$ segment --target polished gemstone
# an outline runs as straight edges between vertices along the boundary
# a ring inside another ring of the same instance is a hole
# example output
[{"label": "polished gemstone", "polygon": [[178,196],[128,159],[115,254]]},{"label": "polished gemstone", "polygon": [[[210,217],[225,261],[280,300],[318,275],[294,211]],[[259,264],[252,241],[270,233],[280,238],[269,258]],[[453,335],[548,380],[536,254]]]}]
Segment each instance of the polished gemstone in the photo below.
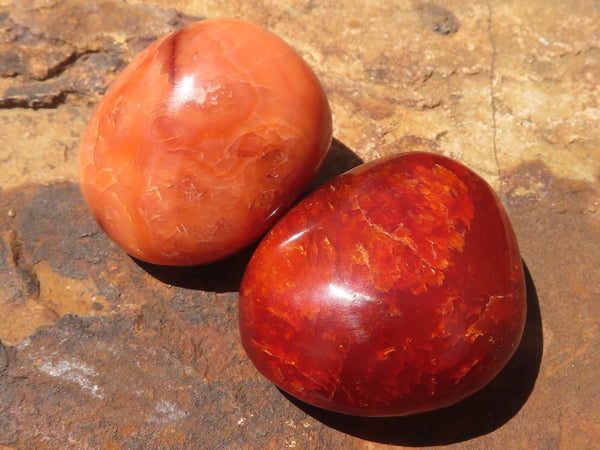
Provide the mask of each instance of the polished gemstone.
[{"label": "polished gemstone", "polygon": [[105,232],[125,250],[139,259],[156,264],[189,265],[211,262],[236,252],[262,235],[281,215],[307,186],[322,162],[331,142],[332,125],[330,109],[323,89],[312,70],[292,48],[275,35],[246,21],[235,19],[211,19],[189,25],[156,41],[135,58],[109,89],[91,119],[81,145],[79,165],[80,186],[88,207]]},{"label": "polished gemstone", "polygon": [[526,316],[526,296],[523,269],[515,236],[503,207],[492,189],[483,179],[458,162],[436,154],[416,152],[402,154],[365,164],[323,185],[286,214],[263,239],[248,265],[240,291],[240,329],[244,348],[259,371],[279,387],[309,404],[348,414],[371,416],[407,415],[451,405],[482,388],[503,368],[519,344]]}]

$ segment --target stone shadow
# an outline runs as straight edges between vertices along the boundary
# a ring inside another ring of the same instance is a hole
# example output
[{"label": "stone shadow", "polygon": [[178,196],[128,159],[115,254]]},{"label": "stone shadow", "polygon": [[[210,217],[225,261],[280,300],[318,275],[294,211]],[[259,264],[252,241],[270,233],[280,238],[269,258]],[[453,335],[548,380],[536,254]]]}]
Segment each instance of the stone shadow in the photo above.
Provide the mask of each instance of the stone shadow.
[{"label": "stone shadow", "polygon": [[153,264],[131,257],[135,263],[151,276],[168,285],[194,290],[219,293],[238,292],[245,269],[258,243],[254,243],[248,247],[222,260],[203,265],[193,266],[166,266]]},{"label": "stone shadow", "polygon": [[337,176],[351,169],[360,165],[364,162],[359,156],[341,142],[334,138],[330,148],[322,165],[309,187],[308,193],[324,183]]}]

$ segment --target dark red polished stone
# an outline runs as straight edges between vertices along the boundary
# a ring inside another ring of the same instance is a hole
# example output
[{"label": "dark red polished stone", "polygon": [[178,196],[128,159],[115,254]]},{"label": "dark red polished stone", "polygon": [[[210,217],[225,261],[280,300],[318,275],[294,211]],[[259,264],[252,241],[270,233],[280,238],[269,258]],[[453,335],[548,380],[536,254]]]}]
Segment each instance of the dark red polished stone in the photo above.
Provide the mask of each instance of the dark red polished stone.
[{"label": "dark red polished stone", "polygon": [[517,347],[523,331],[526,312],[526,296],[523,269],[515,236],[503,207],[486,181],[459,163],[439,155],[416,152],[389,157],[359,167],[327,183],[292,209],[267,235],[251,259],[240,288],[240,330],[244,348],[259,371],[283,390],[310,404],[348,414],[371,416],[388,416],[412,414],[451,405],[483,387],[503,368]]},{"label": "dark red polished stone", "polygon": [[178,265],[200,264],[220,259],[244,247],[264,233],[308,185],[322,162],[331,142],[332,125],[329,105],[321,85],[309,67],[292,48],[275,35],[246,21],[235,19],[211,19],[192,24],[158,40],[137,56],[112,85],[93,115],[81,145],[79,167],[81,191],[92,214],[111,238],[133,256],[152,263]]}]

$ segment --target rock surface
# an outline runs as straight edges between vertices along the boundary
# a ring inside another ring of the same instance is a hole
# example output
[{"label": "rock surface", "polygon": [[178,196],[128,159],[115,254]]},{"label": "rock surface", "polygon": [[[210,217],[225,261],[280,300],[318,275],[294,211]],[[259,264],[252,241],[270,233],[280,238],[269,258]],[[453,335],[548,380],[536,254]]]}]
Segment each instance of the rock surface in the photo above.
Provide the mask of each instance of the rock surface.
[{"label": "rock surface", "polygon": [[[598,81],[600,73],[600,6],[589,0],[575,0],[561,3],[504,1],[367,1],[359,3],[315,2],[153,0],[149,1],[6,0],[0,4],[0,257],[0,445],[12,448],[114,448],[149,447],[188,448],[380,448],[386,444],[416,446],[451,444],[456,448],[591,448],[600,440],[599,344],[600,178]],[[203,268],[165,269],[133,261],[104,236],[84,207],[76,183],[76,158],[81,135],[102,93],[129,60],[155,38],[200,17],[241,16],[271,30],[292,45],[314,69],[328,93],[334,116],[334,147],[316,184],[358,163],[400,151],[430,150],[454,157],[482,175],[498,191],[512,221],[526,266],[528,313],[523,342],[508,365],[488,387],[449,409],[397,419],[358,419],[320,411],[287,398],[256,372],[241,348],[237,326],[237,289],[251,250]]]}]

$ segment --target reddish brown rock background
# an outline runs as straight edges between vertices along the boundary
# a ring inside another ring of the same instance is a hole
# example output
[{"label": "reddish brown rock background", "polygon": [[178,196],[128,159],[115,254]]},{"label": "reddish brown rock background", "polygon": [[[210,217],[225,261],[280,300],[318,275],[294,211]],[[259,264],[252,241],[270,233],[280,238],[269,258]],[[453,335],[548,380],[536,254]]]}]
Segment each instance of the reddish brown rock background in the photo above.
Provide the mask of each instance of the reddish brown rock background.
[{"label": "reddish brown rock background", "polygon": [[[600,440],[600,269],[600,106],[598,101],[600,72],[600,6],[597,1],[440,1],[425,4],[415,0],[349,2],[329,1],[152,1],[0,0],[0,341],[0,448],[381,448],[387,444],[413,447],[449,444],[456,448],[594,448]],[[328,93],[334,115],[334,145],[319,182],[363,161],[400,151],[425,148],[456,158],[477,171],[499,191],[514,225],[527,269],[529,314],[523,343],[507,367],[485,390],[447,410],[398,419],[357,419],[319,411],[292,401],[259,376],[242,352],[237,329],[237,290],[250,250],[228,260],[199,269],[161,269],[136,263],[107,240],[84,208],[76,183],[77,147],[87,122],[102,93],[133,55],[158,36],[200,17],[240,16],[271,29],[295,47],[315,69]]]}]

